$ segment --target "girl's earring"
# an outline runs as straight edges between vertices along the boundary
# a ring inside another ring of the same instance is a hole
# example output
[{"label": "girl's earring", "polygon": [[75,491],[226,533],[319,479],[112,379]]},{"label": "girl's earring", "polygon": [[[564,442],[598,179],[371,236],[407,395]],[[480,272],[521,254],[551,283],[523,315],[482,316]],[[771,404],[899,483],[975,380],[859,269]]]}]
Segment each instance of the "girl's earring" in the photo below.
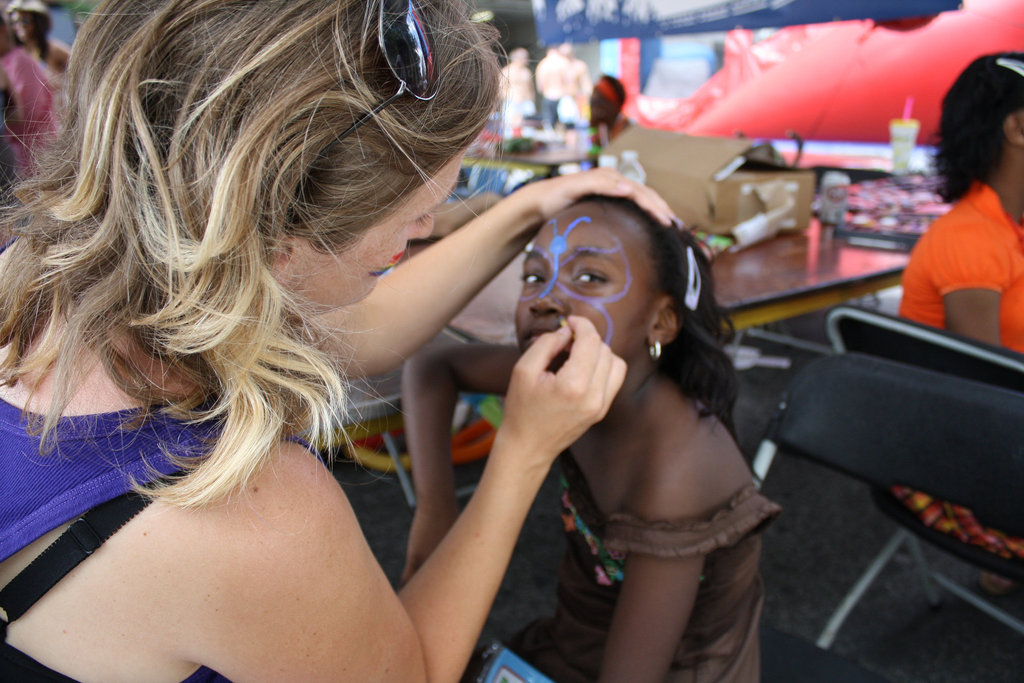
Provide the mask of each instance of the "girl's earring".
[{"label": "girl's earring", "polygon": [[654,341],[649,347],[649,354],[652,360],[657,361],[661,356],[662,350],[661,345],[659,341]]}]

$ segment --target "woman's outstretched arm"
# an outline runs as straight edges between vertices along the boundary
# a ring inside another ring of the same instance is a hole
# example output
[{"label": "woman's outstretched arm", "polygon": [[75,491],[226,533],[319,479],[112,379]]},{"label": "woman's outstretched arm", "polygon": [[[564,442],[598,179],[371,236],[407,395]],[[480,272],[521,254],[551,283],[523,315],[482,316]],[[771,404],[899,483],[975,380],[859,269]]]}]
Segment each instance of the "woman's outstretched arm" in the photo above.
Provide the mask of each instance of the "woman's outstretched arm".
[{"label": "woman's outstretched arm", "polygon": [[523,187],[461,228],[396,268],[362,301],[331,314],[326,323],[344,331],[339,337],[338,352],[353,363],[349,373],[373,376],[393,369],[432,338],[468,303],[470,299],[520,251],[545,220],[583,196],[597,194],[631,197],[667,226],[673,222],[673,215],[664,200],[651,189],[627,180],[612,169],[598,169],[541,181]]},{"label": "woman's outstretched arm", "polygon": [[[506,398],[504,418],[475,495],[439,546],[397,595],[374,558],[343,491],[321,463],[293,443],[282,445],[282,455],[253,480],[253,487],[227,504],[198,513],[158,504],[125,527],[126,535],[144,550],[101,551],[86,566],[100,586],[113,583],[102,576],[139,575],[134,589],[118,608],[132,610],[130,623],[155,623],[153,630],[138,629],[139,649],[157,649],[187,676],[187,662],[201,663],[235,680],[304,680],[454,682],[460,678],[481,631],[534,498],[557,454],[605,414],[624,377],[625,363],[613,355],[589,322],[570,316],[568,328],[539,337],[516,365]],[[570,330],[574,336],[569,358],[556,374],[547,370],[552,359],[570,344]],[[90,598],[90,609],[102,609],[103,600]],[[195,591],[196,584],[215,587]]]}]

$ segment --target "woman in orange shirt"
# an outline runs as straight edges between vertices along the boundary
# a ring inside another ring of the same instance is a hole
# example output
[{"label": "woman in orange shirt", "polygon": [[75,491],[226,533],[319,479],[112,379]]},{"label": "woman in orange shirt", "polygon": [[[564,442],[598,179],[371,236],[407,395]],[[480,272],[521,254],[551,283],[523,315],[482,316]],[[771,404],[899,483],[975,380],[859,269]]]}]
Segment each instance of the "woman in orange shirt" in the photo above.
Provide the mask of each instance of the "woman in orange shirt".
[{"label": "woman in orange shirt", "polygon": [[[903,295],[899,311],[901,316],[993,344],[1024,352],[1024,119],[1024,53],[1000,53],[977,58],[963,71],[944,98],[939,132],[940,141],[936,159],[939,172],[944,178],[944,199],[957,202],[950,212],[935,221],[913,250],[903,277]],[[973,514],[965,510],[956,515],[949,504],[905,488],[895,493],[930,526],[956,534],[971,534],[973,541],[1003,556],[1024,558],[1024,540],[973,524]],[[1015,582],[985,571],[979,580],[982,589],[991,594],[1004,594],[1016,588]]]},{"label": "woman in orange shirt", "polygon": [[944,198],[957,202],[952,210],[933,224],[914,249],[904,275],[900,315],[987,342],[1024,352],[1024,207],[1024,53],[1005,53],[980,57],[969,65],[950,89],[943,102],[937,165],[945,181]]}]

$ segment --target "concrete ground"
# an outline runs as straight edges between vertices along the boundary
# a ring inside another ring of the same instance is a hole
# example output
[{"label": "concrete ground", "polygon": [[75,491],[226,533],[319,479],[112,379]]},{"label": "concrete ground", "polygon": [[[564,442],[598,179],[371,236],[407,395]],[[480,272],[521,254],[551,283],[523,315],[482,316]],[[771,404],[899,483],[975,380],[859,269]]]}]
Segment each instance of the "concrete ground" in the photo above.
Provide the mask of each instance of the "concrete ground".
[{"label": "concrete ground", "polygon": [[[762,569],[767,591],[764,622],[775,629],[813,641],[842,597],[896,528],[874,508],[864,486],[794,457],[779,456],[765,482],[763,492],[784,507],[783,515],[765,532]],[[832,648],[834,652],[893,682],[999,682],[1024,680],[1024,638],[946,592],[941,609],[931,610],[906,552],[899,552],[849,617]],[[553,611],[556,567],[562,549],[556,477],[549,476],[533,507],[481,640],[486,641],[511,634],[530,620]],[[348,493],[373,550],[393,583],[400,573],[411,514],[395,477],[368,471],[345,460],[335,465],[335,474]],[[753,455],[781,391],[794,371],[815,357],[813,353],[747,337],[741,342],[766,356],[790,358],[790,369],[756,366],[743,371],[736,420],[739,443],[749,458]],[[928,547],[925,554],[936,567],[967,585],[976,584],[975,570]],[[779,331],[817,342],[824,342],[822,314],[790,320]],[[1017,617],[1024,619],[1024,592],[996,600]],[[478,474],[478,464],[460,467],[459,476],[469,482]],[[892,304],[883,297],[881,307]]]}]

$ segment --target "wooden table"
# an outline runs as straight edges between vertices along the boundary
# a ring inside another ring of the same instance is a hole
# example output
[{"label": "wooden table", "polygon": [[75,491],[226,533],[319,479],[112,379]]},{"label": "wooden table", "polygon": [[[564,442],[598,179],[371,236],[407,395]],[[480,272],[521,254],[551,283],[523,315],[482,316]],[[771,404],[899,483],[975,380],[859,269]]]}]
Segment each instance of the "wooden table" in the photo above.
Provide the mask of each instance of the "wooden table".
[{"label": "wooden table", "polygon": [[[816,222],[803,233],[782,235],[736,252],[727,252],[718,256],[713,263],[717,299],[728,310],[737,330],[763,325],[822,309],[899,284],[903,270],[909,258],[908,253],[851,246],[842,239],[822,235]],[[500,343],[510,343],[515,341],[513,313],[520,293],[521,257],[504,270],[452,321],[450,328],[467,338]]]},{"label": "wooden table", "polygon": [[909,253],[852,246],[844,240],[822,235],[816,221],[805,233],[783,235],[737,252],[720,254],[713,264],[717,298],[728,311],[737,330],[763,325],[819,310],[899,284],[903,270],[909,258]]}]

